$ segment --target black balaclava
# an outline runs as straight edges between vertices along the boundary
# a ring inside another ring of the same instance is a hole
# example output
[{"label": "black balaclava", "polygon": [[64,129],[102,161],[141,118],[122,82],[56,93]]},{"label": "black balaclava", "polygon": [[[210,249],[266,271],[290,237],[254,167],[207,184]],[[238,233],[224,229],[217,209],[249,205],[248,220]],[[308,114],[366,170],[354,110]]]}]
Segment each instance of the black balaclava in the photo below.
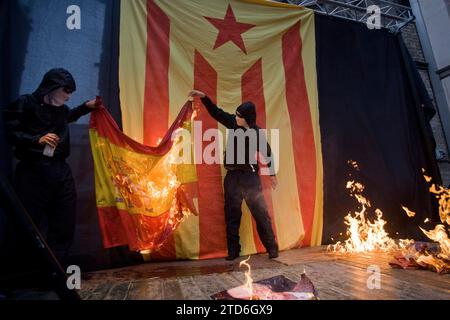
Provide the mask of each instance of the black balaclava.
[{"label": "black balaclava", "polygon": [[238,107],[236,111],[240,114],[242,118],[244,118],[249,126],[250,127],[254,127],[256,124],[256,108],[253,102],[244,102]]},{"label": "black balaclava", "polygon": [[57,89],[61,87],[65,87],[72,92],[76,90],[76,84],[70,72],[65,69],[61,68],[55,68],[48,71],[44,76],[38,88],[33,94],[40,100],[42,100],[44,96],[48,94],[52,91]]}]

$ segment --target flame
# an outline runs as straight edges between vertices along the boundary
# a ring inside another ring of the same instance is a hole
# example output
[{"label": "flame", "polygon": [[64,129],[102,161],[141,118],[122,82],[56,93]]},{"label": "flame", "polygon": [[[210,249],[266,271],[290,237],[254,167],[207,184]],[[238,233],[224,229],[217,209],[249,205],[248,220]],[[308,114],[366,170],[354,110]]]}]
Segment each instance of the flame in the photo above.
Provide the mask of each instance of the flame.
[{"label": "flame", "polygon": [[242,265],[246,266],[247,267],[247,271],[245,273],[246,283],[245,281],[245,286],[249,293],[249,299],[252,300],[258,300],[258,297],[254,296],[253,284],[253,280],[251,276],[251,266],[247,263],[250,259],[250,255],[248,258],[240,262],[239,266],[242,267]]},{"label": "flame", "polygon": [[450,263],[444,260],[434,257],[436,256],[425,254],[420,254],[416,259],[416,263],[424,267],[432,266],[436,271],[436,272],[440,273],[446,270],[450,269]]},{"label": "flame", "polygon": [[420,228],[425,235],[430,239],[434,241],[439,243],[440,252],[437,255],[438,258],[444,259],[449,261],[450,263],[450,239],[449,239],[444,225],[440,224],[433,229],[434,230],[427,231],[422,228]]},{"label": "flame", "polygon": [[[350,191],[350,196],[355,198],[358,202],[360,206],[360,211],[351,212],[344,218],[344,222],[347,226],[347,232],[348,239],[343,242],[339,241],[336,244],[328,246],[327,251],[331,251],[337,253],[351,253],[364,252],[381,251],[385,252],[389,251],[398,250],[408,247],[413,241],[412,240],[402,239],[397,242],[391,238],[384,228],[387,222],[383,218],[383,212],[379,209],[374,210],[376,217],[372,222],[367,215],[368,210],[371,206],[370,202],[363,194],[365,186],[361,183],[353,180],[347,182],[346,187]],[[351,163],[352,167],[357,168],[357,164]]]},{"label": "flame", "polygon": [[[450,271],[450,240],[447,233],[450,229],[446,230],[445,224],[450,225],[450,190],[442,186],[438,186],[433,183],[429,189],[431,193],[434,193],[438,199],[439,207],[439,216],[442,223],[435,226],[434,230],[427,231],[422,228],[420,228],[425,235],[430,239],[438,243],[439,243],[439,252],[434,259],[423,257],[423,254],[420,258],[423,262],[425,258],[431,265],[435,267],[438,272],[445,266]],[[426,181],[431,183],[431,178]]]},{"label": "flame", "polygon": [[403,206],[402,207],[404,211],[405,211],[409,218],[410,217],[414,217],[416,213],[412,211],[410,211],[407,207]]},{"label": "flame", "polygon": [[347,163],[354,168],[358,170],[359,170],[359,167],[357,162],[353,160],[348,160]]},{"label": "flame", "polygon": [[[114,184],[118,195],[127,207],[129,211],[143,215],[153,216],[157,217],[162,214],[168,212],[168,215],[161,225],[158,230],[150,230],[143,221],[139,220],[136,226],[135,231],[139,240],[146,245],[138,251],[143,255],[147,255],[159,249],[163,244],[169,233],[177,228],[180,223],[189,215],[191,214],[190,210],[180,203],[179,195],[182,185],[177,176],[177,165],[170,161],[173,157],[172,150],[157,162],[150,157],[144,159],[139,155],[127,150],[119,157],[111,154],[106,160],[113,173],[112,178]],[[160,236],[156,232],[161,232]]]},{"label": "flame", "polygon": [[199,108],[198,106],[194,104],[193,107],[193,111],[191,115],[191,121],[192,121],[197,118],[199,112]]},{"label": "flame", "polygon": [[450,225],[450,190],[445,188],[441,186],[437,186],[433,183],[429,189],[431,193],[437,194],[436,195],[437,200],[438,198],[439,208],[439,214],[441,222]]},{"label": "flame", "polygon": [[[445,224],[450,225],[450,190],[432,183],[428,190],[432,193],[435,194],[439,204],[439,214],[442,224],[436,225],[434,229],[428,231],[420,227],[420,230],[431,240],[438,243],[439,245],[437,252],[428,249],[428,245],[417,251],[414,246],[403,252],[403,256],[410,261],[413,261],[420,266],[433,269],[439,273],[450,271],[450,241]],[[426,175],[424,175],[425,180],[429,183],[431,182],[432,178]],[[425,218],[424,223],[430,222],[429,218]],[[425,173],[424,169],[421,170]]]}]

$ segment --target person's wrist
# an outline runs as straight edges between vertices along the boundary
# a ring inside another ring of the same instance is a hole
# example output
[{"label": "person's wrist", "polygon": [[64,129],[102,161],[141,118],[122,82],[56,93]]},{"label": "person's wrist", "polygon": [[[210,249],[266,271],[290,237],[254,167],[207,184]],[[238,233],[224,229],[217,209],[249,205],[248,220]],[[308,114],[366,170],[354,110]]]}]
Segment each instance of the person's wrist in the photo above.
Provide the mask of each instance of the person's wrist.
[{"label": "person's wrist", "polygon": [[93,105],[91,100],[88,100],[84,102],[84,106],[87,108],[92,109],[94,106],[95,108],[95,104],[94,103]]},{"label": "person's wrist", "polygon": [[40,136],[34,136],[31,140],[32,143],[37,144],[43,144],[41,143],[41,139],[42,137]]},{"label": "person's wrist", "polygon": [[45,143],[45,135],[44,135],[40,137],[38,137],[37,142],[42,145],[46,144]]}]

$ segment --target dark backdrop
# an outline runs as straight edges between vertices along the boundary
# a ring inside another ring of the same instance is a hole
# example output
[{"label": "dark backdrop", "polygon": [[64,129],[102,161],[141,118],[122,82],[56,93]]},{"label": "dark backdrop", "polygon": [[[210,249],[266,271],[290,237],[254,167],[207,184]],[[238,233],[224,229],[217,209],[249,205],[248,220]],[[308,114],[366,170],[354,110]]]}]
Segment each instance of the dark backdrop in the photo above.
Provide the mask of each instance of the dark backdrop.
[{"label": "dark backdrop", "polygon": [[[364,184],[366,197],[370,200],[372,207],[381,209],[387,222],[386,228],[392,237],[424,237],[418,227],[426,217],[437,218],[421,169],[423,168],[439,182],[440,178],[434,155],[433,145],[421,104],[432,109],[431,102],[412,61],[404,47],[401,37],[384,30],[369,31],[365,25],[316,14],[317,69],[324,178],[324,223],[323,242],[329,243],[331,238],[340,239],[339,233],[345,233],[344,217],[350,211],[359,210],[355,199],[350,197],[345,182],[354,179]],[[411,220],[402,209],[401,204],[416,212],[416,216]],[[347,163],[350,159],[359,163],[359,171],[353,170]]]}]

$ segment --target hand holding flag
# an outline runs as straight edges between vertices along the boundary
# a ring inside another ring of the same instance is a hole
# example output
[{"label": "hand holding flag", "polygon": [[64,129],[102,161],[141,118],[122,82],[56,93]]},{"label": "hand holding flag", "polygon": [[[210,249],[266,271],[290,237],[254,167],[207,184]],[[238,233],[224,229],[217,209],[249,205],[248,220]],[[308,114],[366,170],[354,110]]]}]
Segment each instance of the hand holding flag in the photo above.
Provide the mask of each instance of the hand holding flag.
[{"label": "hand holding flag", "polygon": [[190,91],[189,95],[187,96],[192,97],[198,97],[203,98],[207,95],[203,92],[198,90],[193,89],[195,90]]},{"label": "hand holding flag", "polygon": [[104,104],[103,103],[102,98],[100,96],[96,96],[96,98],[88,101],[86,102],[86,106],[92,109],[94,109],[99,107]]}]

